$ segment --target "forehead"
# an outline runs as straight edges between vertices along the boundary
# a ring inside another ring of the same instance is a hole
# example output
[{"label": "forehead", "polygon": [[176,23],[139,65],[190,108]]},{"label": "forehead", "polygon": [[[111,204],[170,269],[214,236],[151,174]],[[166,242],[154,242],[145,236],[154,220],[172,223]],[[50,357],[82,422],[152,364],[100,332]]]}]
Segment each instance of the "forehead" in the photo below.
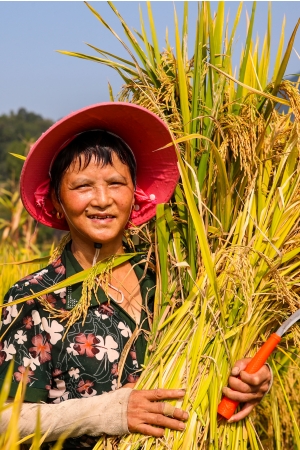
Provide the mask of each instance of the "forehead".
[{"label": "forehead", "polygon": [[107,162],[103,159],[100,159],[93,155],[89,158],[82,154],[74,158],[66,172],[82,172],[88,170],[96,170],[98,171],[102,169],[113,169],[124,172],[129,171],[128,165],[123,163],[120,159],[115,152],[112,152],[111,157],[113,163]]}]

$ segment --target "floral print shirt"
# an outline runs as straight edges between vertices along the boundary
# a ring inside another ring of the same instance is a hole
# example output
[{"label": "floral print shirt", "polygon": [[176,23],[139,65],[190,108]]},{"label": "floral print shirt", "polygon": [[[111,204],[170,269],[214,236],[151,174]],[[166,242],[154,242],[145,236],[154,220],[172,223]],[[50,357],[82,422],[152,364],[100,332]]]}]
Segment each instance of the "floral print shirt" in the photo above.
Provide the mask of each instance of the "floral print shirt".
[{"label": "floral print shirt", "polygon": [[[3,308],[0,347],[0,387],[3,382],[8,366],[13,357],[15,364],[11,392],[11,396],[15,395],[19,383],[22,379],[26,367],[30,366],[29,375],[25,397],[26,401],[56,403],[70,399],[94,396],[117,389],[118,366],[123,349],[137,325],[129,314],[111,299],[108,299],[100,287],[97,294],[100,304],[93,298],[84,324],[78,320],[70,329],[63,340],[64,324],[50,317],[36,298],[17,305],[9,306],[12,301],[46,289],[83,269],[74,257],[68,243],[61,257],[45,268],[22,279],[11,288],[5,297],[8,307]],[[143,330],[149,330],[147,311],[151,310],[153,306],[155,279],[154,273],[149,270],[145,273],[143,265],[138,263],[145,256],[136,256],[130,260],[138,279],[144,304],[142,309],[141,324]],[[121,377],[121,385],[137,380],[143,362],[146,346],[146,338],[142,331],[128,353]],[[82,286],[79,284],[56,290],[46,296],[47,301],[59,309],[71,309],[79,298]],[[81,448],[80,441],[84,438],[68,439],[64,448]]]}]

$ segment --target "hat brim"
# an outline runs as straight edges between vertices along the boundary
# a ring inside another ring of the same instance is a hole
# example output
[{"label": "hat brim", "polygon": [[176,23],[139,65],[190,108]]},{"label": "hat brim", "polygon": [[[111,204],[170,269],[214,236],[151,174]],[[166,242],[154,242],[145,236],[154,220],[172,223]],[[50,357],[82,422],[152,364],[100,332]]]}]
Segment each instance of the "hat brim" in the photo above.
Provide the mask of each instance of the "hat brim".
[{"label": "hat brim", "polygon": [[[44,225],[58,229],[68,230],[67,224],[56,218],[55,214],[51,217],[47,215],[37,206],[34,194],[39,186],[49,177],[49,168],[54,156],[67,140],[79,133],[94,129],[102,129],[115,134],[124,140],[132,150],[135,156],[137,164],[137,185],[150,196],[156,199],[156,203],[164,203],[170,200],[179,178],[176,153],[173,145],[164,150],[155,151],[171,142],[172,138],[169,130],[165,123],[156,115],[143,107],[129,103],[117,102],[107,102],[93,105],[74,112],[52,125],[36,142],[32,147],[27,157],[22,170],[20,181],[21,198],[25,207],[29,214]],[[150,220],[156,214],[156,205],[153,203],[153,207],[138,211],[131,226],[138,226]]]}]

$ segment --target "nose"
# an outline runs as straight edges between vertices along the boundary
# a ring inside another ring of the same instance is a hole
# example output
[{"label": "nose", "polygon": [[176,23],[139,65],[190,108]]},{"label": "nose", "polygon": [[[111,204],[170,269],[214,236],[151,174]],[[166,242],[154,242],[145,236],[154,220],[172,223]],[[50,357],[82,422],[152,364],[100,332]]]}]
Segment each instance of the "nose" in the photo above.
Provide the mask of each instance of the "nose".
[{"label": "nose", "polygon": [[110,206],[113,202],[113,200],[109,189],[108,186],[103,185],[99,185],[101,186],[94,187],[92,197],[90,201],[91,206],[102,209],[105,209]]}]

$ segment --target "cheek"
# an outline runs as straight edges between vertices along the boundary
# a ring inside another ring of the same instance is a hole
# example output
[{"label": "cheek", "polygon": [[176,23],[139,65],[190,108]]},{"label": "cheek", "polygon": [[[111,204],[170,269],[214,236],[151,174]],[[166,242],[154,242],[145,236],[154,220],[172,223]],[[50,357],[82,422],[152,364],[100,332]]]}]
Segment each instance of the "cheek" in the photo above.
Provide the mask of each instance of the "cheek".
[{"label": "cheek", "polygon": [[125,212],[126,211],[131,211],[132,207],[134,203],[134,194],[126,189],[116,195],[114,199],[119,208]]},{"label": "cheek", "polygon": [[63,193],[61,197],[61,198],[63,206],[69,210],[71,212],[80,212],[86,208],[90,200],[90,195],[85,194],[74,191],[72,191],[67,193],[69,194],[64,196]]}]

